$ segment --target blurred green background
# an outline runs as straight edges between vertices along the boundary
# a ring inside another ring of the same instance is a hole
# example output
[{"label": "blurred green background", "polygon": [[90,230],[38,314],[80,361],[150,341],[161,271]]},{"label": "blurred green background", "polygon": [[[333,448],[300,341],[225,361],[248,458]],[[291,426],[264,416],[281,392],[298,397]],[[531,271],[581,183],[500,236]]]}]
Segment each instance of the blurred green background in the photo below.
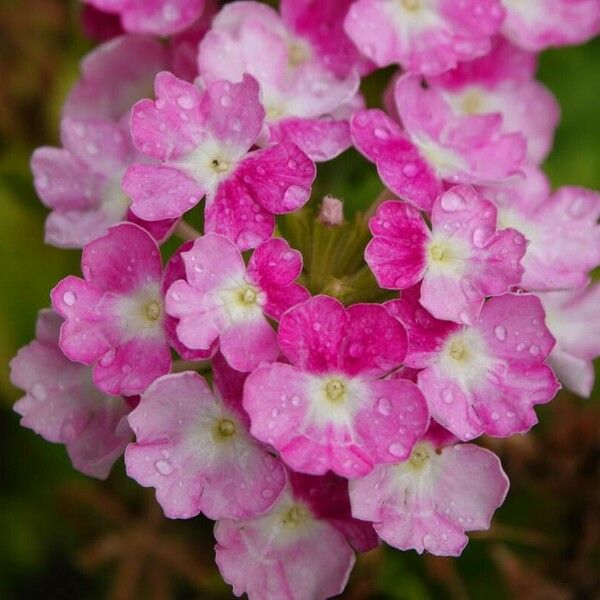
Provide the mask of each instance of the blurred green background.
[{"label": "blurred green background", "polygon": [[[210,523],[201,519],[185,522],[165,522],[149,493],[126,479],[120,462],[108,482],[99,483],[74,473],[62,447],[51,445],[21,427],[10,407],[20,394],[8,382],[8,360],[33,336],[36,312],[48,304],[48,290],[67,273],[78,273],[79,253],[43,246],[43,222],[46,212],[35,196],[28,167],[30,154],[37,145],[56,145],[61,100],[77,75],[78,60],[92,45],[80,35],[77,3],[64,0],[1,0],[0,7],[0,403],[0,593],[1,599],[176,598],[231,598],[214,569]],[[542,423],[531,435],[486,443],[501,455],[513,485],[507,502],[497,513],[492,531],[475,535],[461,559],[442,559],[380,549],[360,558],[344,598],[393,600],[526,598],[549,600],[600,598],[600,485],[600,407],[597,388],[592,400],[582,400],[564,392],[549,406],[538,409]],[[541,59],[540,77],[557,96],[564,111],[554,150],[545,167],[554,185],[575,184],[600,189],[600,43],[598,39],[584,46],[546,52]],[[344,198],[348,207],[364,208],[381,189],[373,168],[353,153],[349,153],[322,169],[319,189]]]}]

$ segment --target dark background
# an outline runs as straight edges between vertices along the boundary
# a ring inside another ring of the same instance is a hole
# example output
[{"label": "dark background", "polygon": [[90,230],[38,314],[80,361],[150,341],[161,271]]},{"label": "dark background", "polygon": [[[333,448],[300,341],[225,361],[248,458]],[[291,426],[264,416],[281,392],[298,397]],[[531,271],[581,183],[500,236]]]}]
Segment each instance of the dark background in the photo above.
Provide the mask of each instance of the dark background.
[{"label": "dark background", "polygon": [[[48,305],[48,290],[67,273],[78,273],[79,253],[43,246],[43,222],[46,212],[34,194],[27,161],[38,145],[56,144],[61,101],[77,75],[79,58],[92,46],[80,33],[76,0],[0,0],[0,551],[0,599],[36,599],[231,598],[213,565],[211,523],[202,519],[171,523],[162,518],[151,493],[126,479],[120,461],[108,482],[98,483],[73,471],[62,447],[49,444],[21,427],[10,406],[20,395],[8,382],[8,361],[33,335],[37,309]],[[443,559],[381,548],[360,558],[344,597],[349,599],[416,600],[455,598],[568,600],[600,598],[600,478],[600,407],[598,387],[589,401],[562,392],[550,405],[537,409],[542,422],[530,435],[483,442],[500,454],[513,484],[507,502],[497,513],[491,531],[475,535],[460,559]],[[600,189],[600,39],[581,47],[547,51],[541,58],[540,77],[557,96],[564,112],[555,147],[545,167],[554,185],[575,184]],[[315,199],[327,192],[343,198],[349,211],[367,207],[382,188],[372,167],[351,151],[321,169]],[[370,100],[378,97],[388,71],[367,79],[365,91]]]}]

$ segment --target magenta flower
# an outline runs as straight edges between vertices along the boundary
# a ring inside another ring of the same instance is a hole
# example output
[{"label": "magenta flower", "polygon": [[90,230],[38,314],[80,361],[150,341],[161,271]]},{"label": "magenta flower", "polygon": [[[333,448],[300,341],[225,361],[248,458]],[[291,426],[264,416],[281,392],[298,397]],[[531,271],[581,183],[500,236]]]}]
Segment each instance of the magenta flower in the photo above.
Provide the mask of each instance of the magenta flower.
[{"label": "magenta flower", "polygon": [[62,280],[51,292],[53,308],[66,319],[61,328],[59,345],[64,354],[72,360],[93,366],[93,381],[100,389],[110,394],[136,395],[140,393],[156,378],[170,371],[171,357],[163,325],[164,312],[161,285],[162,270],[160,254],[155,242],[144,230],[133,224],[120,224],[111,228],[106,235],[84,246],[81,264],[85,280],[72,275]]},{"label": "magenta flower", "polygon": [[505,13],[500,0],[442,0],[435,2],[424,0],[357,0],[351,7],[345,22],[346,31],[360,50],[380,67],[399,63],[405,71],[433,75],[441,73],[454,67],[460,61],[469,61],[490,51],[490,38],[499,31]]},{"label": "magenta flower", "polygon": [[507,178],[518,173],[526,154],[526,141],[520,133],[502,133],[502,115],[496,114],[457,116],[438,88],[422,88],[419,76],[405,75],[397,81],[394,92],[396,106],[403,128],[379,109],[358,111],[351,120],[351,130],[355,146],[365,157],[376,163],[380,177],[391,191],[421,209],[430,210],[434,200],[444,189],[443,182],[479,184],[504,182]]},{"label": "magenta flower", "polygon": [[506,189],[486,188],[483,194],[498,206],[498,227],[511,227],[522,233],[529,242],[522,264],[525,269],[521,284],[526,290],[560,290],[584,287],[589,280],[589,273],[600,264],[600,192],[573,186],[565,186],[552,193],[547,179],[541,171],[530,168],[527,172],[527,178]]},{"label": "magenta flower", "polygon": [[496,231],[496,210],[492,203],[483,199],[474,188],[467,186],[456,186],[440,196],[433,205],[431,217],[432,230],[429,229],[419,212],[407,204],[399,201],[390,201],[380,204],[369,225],[374,237],[366,248],[365,258],[381,287],[389,289],[407,289],[422,280],[420,303],[437,318],[470,324],[476,323],[486,296],[499,296],[520,282],[523,270],[519,263],[525,253],[526,241],[520,233],[511,229]]},{"label": "magenta flower", "polygon": [[274,228],[274,215],[295,210],[307,202],[315,175],[315,165],[292,143],[275,144],[261,150],[249,151],[256,142],[262,128],[264,112],[258,97],[258,84],[247,75],[241,83],[215,82],[203,91],[165,71],[157,76],[155,82],[156,102],[144,99],[134,106],[132,118],[132,131],[134,143],[141,152],[161,161],[160,165],[137,164],[129,168],[123,180],[124,189],[134,200],[132,210],[138,217],[152,221],[179,217],[198,203],[206,195],[205,230],[229,236],[243,250],[254,247],[271,236]]},{"label": "magenta flower", "polygon": [[324,477],[315,477],[288,472],[290,483],[275,505],[265,515],[249,520],[221,520],[215,525],[216,549],[216,562],[225,581],[232,585],[236,597],[246,593],[250,599],[271,600],[324,600],[343,592],[355,561],[353,549],[366,552],[377,546],[377,538],[371,525],[351,517],[346,481],[331,474]]},{"label": "magenta flower", "polygon": [[266,317],[278,320],[287,309],[307,299],[310,293],[294,282],[302,270],[302,256],[283,240],[274,238],[260,245],[253,254],[247,267],[237,246],[224,236],[209,233],[195,241],[190,250],[182,253],[187,281],[182,279],[172,284],[166,296],[166,311],[180,321],[175,328],[178,338],[189,349],[208,350],[218,339],[221,352],[233,368],[240,371],[250,371],[258,366],[261,361],[274,361],[279,353],[276,334]]},{"label": "magenta flower", "polygon": [[600,33],[600,4],[595,0],[529,0],[525,3],[513,0],[505,0],[506,12],[506,18],[503,24],[502,33],[514,43],[530,51],[536,52],[552,47],[581,44]]},{"label": "magenta flower", "polygon": [[213,21],[212,28],[200,45],[199,60],[200,75],[206,84],[221,80],[240,81],[246,72],[259,82],[271,141],[292,141],[314,160],[330,160],[351,146],[348,119],[356,104],[360,81],[358,70],[364,71],[367,66],[343,31],[342,24],[349,4],[348,0],[323,0],[313,1],[285,0],[281,5],[281,17],[272,8],[257,2],[235,2],[224,7]]},{"label": "magenta flower", "polygon": [[244,406],[251,418],[251,432],[258,439],[276,448],[283,460],[294,470],[315,475],[324,474],[329,470],[346,477],[362,476],[370,472],[375,464],[395,462],[408,456],[414,444],[426,429],[429,417],[424,399],[415,385],[405,380],[386,380],[381,377],[402,363],[406,350],[406,334],[401,324],[387,314],[381,305],[361,304],[345,309],[339,301],[325,296],[319,296],[289,310],[281,318],[278,335],[279,347],[291,364],[278,362],[261,366],[249,375],[244,392]]},{"label": "magenta flower", "polygon": [[497,113],[502,115],[501,133],[519,132],[527,139],[527,147],[529,160],[539,165],[545,159],[551,149],[555,130],[560,118],[560,108],[552,93],[542,84],[534,79],[537,64],[536,55],[519,49],[500,37],[496,39],[489,54],[469,62],[459,64],[455,69],[440,76],[428,79],[429,84],[440,90],[457,116],[464,116]]},{"label": "magenta flower", "polygon": [[[129,415],[129,422],[136,435],[136,442],[128,446],[125,459],[128,474],[143,486],[156,488],[157,499],[168,518],[189,518],[202,513],[213,519],[228,518],[249,518],[264,512],[276,501],[286,482],[285,472],[281,464],[250,436],[248,429],[248,419],[241,406],[242,384],[230,395],[227,388],[212,392],[204,379],[194,371],[164,376],[156,380],[143,394],[139,406]],[[232,377],[229,371],[224,377]]]},{"label": "magenta flower", "polygon": [[405,362],[409,367],[422,369],[418,375],[418,385],[426,398],[433,418],[460,439],[466,441],[483,434],[501,437],[527,431],[538,421],[532,406],[550,401],[560,387],[552,370],[545,362],[555,344],[554,339],[544,324],[544,311],[538,298],[532,295],[505,294],[491,299],[484,304],[478,322],[470,327],[437,320],[418,304],[418,289],[403,292],[403,298],[387,303],[388,310],[402,322],[408,333],[408,352]]},{"label": "magenta flower", "polygon": [[102,11],[119,15],[123,30],[134,33],[150,33],[162,36],[167,36],[180,31],[192,24],[201,14],[204,8],[205,0],[82,0],[87,3]]},{"label": "magenta flower", "polygon": [[546,325],[557,341],[549,357],[550,364],[565,387],[584,397],[590,397],[593,388],[595,375],[593,361],[600,356],[600,284],[595,283],[577,291],[538,293],[546,314]]},{"label": "magenta flower", "polygon": [[353,516],[373,523],[377,534],[390,545],[402,550],[414,549],[421,554],[425,549],[432,554],[444,556],[459,556],[468,542],[465,532],[488,529],[494,512],[503,502],[509,487],[508,479],[497,456],[490,451],[472,444],[456,443],[456,439],[435,423],[414,448],[409,458],[399,464],[378,466],[369,476],[349,482]]},{"label": "magenta flower", "polygon": [[94,386],[89,368],[68,360],[58,347],[61,318],[51,310],[44,310],[39,313],[36,330],[36,339],[22,349],[11,362],[11,381],[15,386],[25,390],[26,394],[15,404],[14,409],[22,417],[21,425],[31,429],[50,442],[64,444],[74,467],[87,475],[103,479],[107,477],[114,463],[123,453],[132,436],[126,418],[131,408],[125,398],[107,396]]},{"label": "magenta flower", "polygon": [[79,248],[105,234],[109,227],[124,220],[136,222],[150,232],[159,241],[168,236],[174,224],[173,220],[156,221],[151,223],[140,220],[129,211],[130,200],[121,189],[121,178],[126,168],[137,155],[125,128],[109,118],[64,118],[61,123],[61,140],[64,148],[43,147],[36,150],[31,159],[35,187],[39,197],[52,211],[47,218],[45,226],[46,242],[55,246],[66,248]]}]

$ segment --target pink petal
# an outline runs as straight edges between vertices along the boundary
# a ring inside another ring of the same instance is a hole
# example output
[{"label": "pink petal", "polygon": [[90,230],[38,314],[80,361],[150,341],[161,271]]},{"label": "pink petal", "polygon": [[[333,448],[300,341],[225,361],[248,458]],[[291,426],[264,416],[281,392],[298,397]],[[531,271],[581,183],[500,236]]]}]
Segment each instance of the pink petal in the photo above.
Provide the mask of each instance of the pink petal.
[{"label": "pink petal", "polygon": [[434,199],[442,192],[442,184],[436,177],[429,165],[425,162],[414,145],[409,141],[396,123],[378,109],[358,111],[351,120],[351,133],[356,148],[367,158],[376,163],[379,175],[392,192],[422,210],[430,210]]},{"label": "pink petal", "polygon": [[123,190],[133,199],[132,210],[139,218],[149,221],[157,221],[165,219],[176,219],[192,208],[201,200],[205,193],[205,189],[199,185],[196,181],[179,170],[170,166],[147,165],[136,164],[128,168],[122,181]]},{"label": "pink petal", "polygon": [[233,324],[222,331],[220,338],[220,350],[227,361],[234,369],[244,372],[250,372],[263,362],[271,362],[275,360],[280,352],[277,342],[277,334],[265,318],[261,316],[255,320],[249,320]]},{"label": "pink petal", "polygon": [[255,201],[270,212],[280,214],[293,211],[303,206],[309,198],[312,184],[316,175],[314,163],[292,142],[279,143],[250,154],[242,162],[236,171],[236,177],[244,182],[246,188]]},{"label": "pink petal", "polygon": [[375,237],[369,243],[365,251],[365,259],[375,275],[380,286],[389,289],[404,289],[413,285],[422,278],[425,268],[425,246],[431,235],[419,212],[405,203],[393,201],[383,202],[378,206],[376,216],[370,219],[369,224],[371,231]]}]

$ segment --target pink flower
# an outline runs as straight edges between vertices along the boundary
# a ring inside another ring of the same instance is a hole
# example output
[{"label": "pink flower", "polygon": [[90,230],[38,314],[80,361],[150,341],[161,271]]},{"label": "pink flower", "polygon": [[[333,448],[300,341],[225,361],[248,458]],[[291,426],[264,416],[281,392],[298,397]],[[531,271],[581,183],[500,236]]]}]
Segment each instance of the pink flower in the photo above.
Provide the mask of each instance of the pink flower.
[{"label": "pink flower", "polygon": [[565,186],[552,193],[547,179],[540,170],[529,168],[525,179],[506,189],[486,188],[483,194],[498,206],[498,223],[500,227],[511,227],[522,233],[530,241],[522,264],[525,270],[521,284],[526,290],[560,290],[584,287],[589,280],[589,272],[600,264],[600,192],[573,186]]},{"label": "pink flower", "polygon": [[555,130],[560,118],[560,107],[551,92],[534,78],[537,61],[535,55],[515,47],[502,38],[497,38],[494,42],[491,52],[487,55],[469,62],[459,64],[455,69],[437,77],[428,79],[429,84],[441,90],[446,101],[450,103],[455,115],[462,116],[498,113],[502,115],[502,133],[521,132],[527,141],[529,159],[538,165],[544,160],[551,149]]},{"label": "pink flower", "polygon": [[398,317],[408,331],[408,352],[405,362],[410,368],[424,369],[418,373],[418,385],[428,402],[432,417],[464,442],[485,433],[493,436],[504,437],[529,430],[538,420],[532,406],[550,401],[560,387],[551,369],[544,363],[556,342],[544,324],[544,311],[538,298],[532,295],[519,295],[507,294],[490,299],[484,305],[477,323],[470,327],[437,320],[425,311],[418,303],[418,289],[403,292],[402,299],[386,303],[390,313]]},{"label": "pink flower", "polygon": [[276,501],[286,482],[285,472],[281,464],[249,435],[248,419],[241,406],[242,385],[230,396],[217,388],[212,392],[203,377],[192,371],[162,376],[151,384],[143,394],[139,406],[129,415],[129,422],[136,435],[136,442],[128,446],[125,459],[128,474],[143,486],[156,488],[157,499],[168,518],[189,518],[202,513],[213,519],[228,518],[248,518],[264,512]]},{"label": "pink flower", "polygon": [[501,31],[514,43],[528,50],[536,52],[551,47],[580,44],[592,38],[600,32],[600,3],[596,0],[529,0],[522,2],[511,0],[505,0],[506,12],[506,17]]},{"label": "pink flower", "polygon": [[270,141],[292,141],[314,160],[330,160],[351,146],[348,123],[349,114],[354,108],[360,83],[359,70],[365,71],[365,63],[343,31],[342,24],[349,2],[345,0],[285,0],[281,6],[281,17],[272,8],[257,2],[235,2],[224,7],[214,20],[211,30],[200,45],[199,58],[199,70],[205,84],[219,80],[240,81],[245,73],[252,75],[260,84],[262,100],[265,106]]},{"label": "pink flower", "polygon": [[60,335],[60,349],[72,360],[93,366],[93,381],[105,393],[132,395],[139,394],[156,378],[169,372],[171,364],[170,350],[166,342],[163,324],[163,300],[161,292],[161,257],[155,242],[144,230],[133,224],[126,223],[113,226],[106,235],[84,246],[81,264],[85,280],[72,276],[63,279],[52,291],[51,296],[54,309],[65,318]]},{"label": "pink flower", "polygon": [[549,362],[564,385],[580,396],[589,397],[594,385],[594,371],[593,360],[600,356],[600,284],[596,283],[577,291],[557,292],[547,292],[538,294],[546,313],[546,322],[549,330],[556,339],[556,344],[549,358]]},{"label": "pink flower", "polygon": [[123,119],[129,127],[129,111],[135,102],[151,93],[155,75],[168,67],[168,54],[164,46],[160,41],[147,36],[137,35],[123,35],[101,45],[89,52],[80,63],[81,75],[67,96],[62,110],[63,116],[76,118],[101,117],[116,120]]},{"label": "pink flower", "polygon": [[251,432],[258,439],[276,448],[283,460],[294,470],[317,475],[326,473],[330,469],[346,478],[367,475],[375,464],[395,462],[408,456],[412,447],[426,429],[429,417],[425,401],[415,385],[406,380],[385,380],[380,378],[403,362],[406,349],[405,329],[379,305],[359,304],[346,309],[338,300],[325,296],[318,296],[286,312],[281,319],[278,333],[279,347],[291,364],[277,363],[261,366],[248,377],[244,393],[244,406],[251,417]]},{"label": "pink flower", "polygon": [[441,0],[435,3],[424,0],[357,0],[351,7],[345,22],[346,31],[361,51],[380,67],[398,63],[407,71],[432,75],[441,73],[454,67],[460,61],[467,61],[486,54],[490,48],[490,38],[499,31],[505,13],[500,0]]},{"label": "pink flower", "polygon": [[97,390],[92,381],[90,369],[67,359],[58,347],[59,331],[62,319],[50,309],[39,312],[36,331],[36,339],[22,349],[11,362],[11,383],[27,392],[14,406],[15,411],[22,416],[21,425],[29,428],[51,442],[64,444],[74,467],[87,475],[103,479],[107,477],[114,463],[123,453],[132,435],[125,418],[130,408],[125,398],[108,396]]},{"label": "pink flower", "polygon": [[379,109],[358,111],[351,120],[351,130],[355,146],[365,157],[376,163],[380,177],[391,191],[421,209],[430,210],[434,200],[444,189],[443,182],[480,184],[502,182],[519,171],[526,154],[526,142],[522,135],[517,133],[502,134],[502,115],[496,114],[457,116],[438,88],[422,88],[420,77],[405,74],[395,85],[395,103],[403,128]]},{"label": "pink flower", "polygon": [[435,423],[414,448],[409,459],[399,464],[378,466],[368,477],[350,481],[350,494],[353,516],[373,522],[376,532],[385,542],[401,550],[413,549],[420,553],[426,550],[432,554],[444,556],[459,556],[468,542],[465,531],[488,530],[494,511],[503,503],[509,488],[508,479],[497,456],[490,451],[472,444],[455,443],[455,439]]},{"label": "pink flower", "polygon": [[151,33],[156,35],[165,36],[181,31],[190,25],[200,16],[204,8],[205,0],[82,0],[87,3],[102,11],[116,14],[120,16],[122,26],[125,31],[136,33]]},{"label": "pink flower", "polygon": [[261,150],[249,151],[256,142],[263,124],[264,112],[258,97],[258,85],[249,75],[235,85],[224,81],[213,82],[204,92],[164,71],[157,76],[155,82],[156,102],[144,99],[135,105],[132,116],[132,131],[134,143],[141,152],[161,161],[160,165],[137,164],[129,168],[123,180],[124,188],[134,201],[132,210],[138,217],[152,221],[179,217],[194,206],[206,195],[205,230],[225,234],[235,241],[242,250],[255,247],[270,236],[274,228],[274,215],[295,210],[307,202],[315,175],[315,165],[292,143],[275,144]]},{"label": "pink flower", "polygon": [[433,205],[431,217],[432,230],[428,228],[419,211],[400,201],[388,201],[381,204],[369,224],[374,237],[366,247],[365,258],[381,287],[389,289],[406,289],[422,281],[420,303],[437,318],[472,324],[476,322],[486,297],[501,295],[520,282],[523,270],[519,263],[525,253],[526,241],[520,233],[510,229],[496,231],[496,211],[492,203],[483,199],[475,189],[469,186],[456,186],[440,196]]},{"label": "pink flower", "polygon": [[216,562],[225,581],[232,585],[236,597],[246,593],[250,600],[324,600],[343,592],[355,561],[353,549],[367,551],[377,546],[377,538],[371,525],[352,518],[346,482],[332,474],[318,478],[289,472],[290,483],[275,505],[265,515],[249,520],[221,520],[215,525],[216,549]]},{"label": "pink flower", "polygon": [[283,240],[274,238],[260,245],[255,251],[246,267],[240,251],[232,241],[221,235],[209,233],[195,241],[190,250],[181,254],[187,279],[177,281],[170,287],[166,296],[166,309],[168,314],[179,319],[176,329],[177,336],[184,345],[191,349],[208,350],[218,340],[221,351],[228,363],[237,371],[249,371],[257,367],[261,361],[274,361],[279,352],[276,334],[266,317],[278,320],[287,309],[307,299],[310,293],[294,282],[302,270],[302,256]]},{"label": "pink flower", "polygon": [[61,123],[61,140],[64,148],[44,147],[38,148],[32,156],[31,163],[36,191],[41,200],[51,211],[46,220],[45,229],[46,242],[52,245],[65,248],[79,248],[105,234],[109,227],[126,219],[138,223],[160,241],[169,235],[174,224],[174,220],[165,220],[149,223],[137,218],[129,209],[130,200],[121,189],[121,178],[128,165],[133,161],[136,154],[128,134],[124,127],[108,118],[64,118]]}]

